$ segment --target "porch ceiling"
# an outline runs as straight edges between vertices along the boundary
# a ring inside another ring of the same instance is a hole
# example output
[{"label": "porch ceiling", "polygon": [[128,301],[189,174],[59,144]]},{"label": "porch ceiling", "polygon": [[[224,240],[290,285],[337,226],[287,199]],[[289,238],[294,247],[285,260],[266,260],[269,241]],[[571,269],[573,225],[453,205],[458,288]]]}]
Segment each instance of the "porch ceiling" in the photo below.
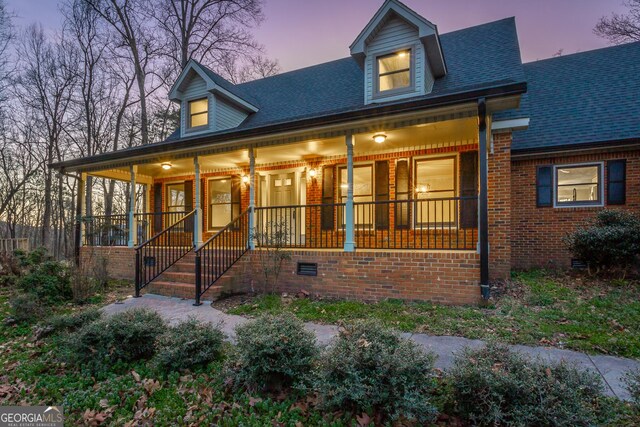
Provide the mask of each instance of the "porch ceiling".
[{"label": "porch ceiling", "polygon": [[[354,155],[358,156],[373,153],[401,151],[411,149],[417,149],[450,144],[477,143],[477,120],[473,118],[462,118],[387,130],[379,127],[373,128],[368,132],[354,135]],[[256,149],[256,166],[303,161],[324,157],[342,157],[347,155],[343,136],[331,138],[306,140],[301,142],[261,147]],[[155,163],[137,165],[137,174],[159,178],[189,175],[193,173],[193,158],[173,159],[169,156]],[[202,172],[248,167],[249,161],[247,148],[213,155],[201,156],[199,160]],[[380,133],[386,134],[386,141],[380,144],[373,141],[373,136]],[[165,170],[161,167],[164,162],[171,164],[171,169]],[[122,176],[128,173],[128,169],[121,169]]]}]

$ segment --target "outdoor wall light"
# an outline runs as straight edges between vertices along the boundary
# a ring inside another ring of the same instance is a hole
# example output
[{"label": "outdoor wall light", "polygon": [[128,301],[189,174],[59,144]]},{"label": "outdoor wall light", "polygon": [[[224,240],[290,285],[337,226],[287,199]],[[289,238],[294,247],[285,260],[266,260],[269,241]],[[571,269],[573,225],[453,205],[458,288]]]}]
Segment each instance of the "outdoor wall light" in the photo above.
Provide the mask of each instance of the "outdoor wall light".
[{"label": "outdoor wall light", "polygon": [[317,172],[314,168],[310,168],[312,169],[308,170],[308,176],[312,178],[315,178],[317,176]]},{"label": "outdoor wall light", "polygon": [[387,137],[385,134],[377,134],[373,136],[373,140],[377,143],[379,144],[384,143]]},{"label": "outdoor wall light", "polygon": [[172,167],[173,166],[169,163],[162,163],[161,166],[163,170],[170,170]]},{"label": "outdoor wall light", "polygon": [[430,190],[430,185],[428,184],[426,185],[418,185],[416,188],[416,193],[428,193]]},{"label": "outdoor wall light", "polygon": [[242,181],[243,183],[248,185],[250,181],[250,179],[248,175],[243,175],[242,177]]}]

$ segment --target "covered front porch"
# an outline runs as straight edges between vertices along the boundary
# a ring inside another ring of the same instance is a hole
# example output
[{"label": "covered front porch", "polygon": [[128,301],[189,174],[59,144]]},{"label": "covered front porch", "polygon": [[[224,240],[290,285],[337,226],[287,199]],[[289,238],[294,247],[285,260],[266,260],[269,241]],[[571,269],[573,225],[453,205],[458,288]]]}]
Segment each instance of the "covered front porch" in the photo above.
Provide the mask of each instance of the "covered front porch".
[{"label": "covered front porch", "polygon": [[[422,114],[375,124],[369,123],[330,132],[309,131],[265,140],[202,148],[193,151],[162,153],[124,165],[84,170],[81,178],[92,176],[127,181],[134,191],[130,192],[129,213],[116,215],[81,216],[78,232],[82,246],[97,248],[129,247],[135,252],[136,294],[180,260],[193,262],[195,302],[249,251],[276,247],[302,254],[305,259],[318,252],[345,253],[399,254],[425,260],[444,253],[461,254],[473,271],[481,271],[482,247],[481,223],[487,212],[486,200],[482,204],[482,171],[487,169],[487,138],[485,117],[476,104],[464,107]],[[296,262],[297,275],[318,274],[317,266],[307,271],[309,262]],[[464,260],[454,262],[464,268]],[[477,287],[482,277],[473,280]]]}]

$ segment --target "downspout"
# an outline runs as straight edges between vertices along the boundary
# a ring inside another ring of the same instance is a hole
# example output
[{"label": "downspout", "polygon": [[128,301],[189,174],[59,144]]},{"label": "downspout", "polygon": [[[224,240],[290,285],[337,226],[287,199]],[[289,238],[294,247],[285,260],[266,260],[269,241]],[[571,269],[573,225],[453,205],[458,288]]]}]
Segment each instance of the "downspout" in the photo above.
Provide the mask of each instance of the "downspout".
[{"label": "downspout", "polygon": [[487,140],[487,129],[486,102],[485,98],[478,98],[478,119],[479,141],[479,166],[480,182],[479,205],[479,241],[480,263],[480,282],[482,299],[487,300],[490,298],[489,275],[489,243],[488,239],[489,235],[488,230],[488,163]]}]

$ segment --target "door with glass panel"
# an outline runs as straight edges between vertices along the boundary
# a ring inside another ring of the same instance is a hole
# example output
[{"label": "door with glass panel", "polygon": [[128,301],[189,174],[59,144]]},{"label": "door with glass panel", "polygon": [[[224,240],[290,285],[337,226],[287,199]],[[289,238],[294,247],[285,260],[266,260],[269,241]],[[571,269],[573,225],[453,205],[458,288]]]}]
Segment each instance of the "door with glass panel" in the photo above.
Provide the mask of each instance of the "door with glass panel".
[{"label": "door with glass panel", "polygon": [[184,182],[179,183],[166,184],[166,211],[170,214],[166,216],[164,227],[167,228],[179,221],[186,209],[186,191]]},{"label": "door with glass panel", "polygon": [[269,210],[270,214],[264,219],[269,230],[272,242],[271,243],[279,242],[288,245],[298,241],[300,236],[299,221],[298,217],[302,214],[296,206],[296,191],[295,172],[288,172],[290,173],[271,174],[269,178],[270,194],[270,206],[274,208]]}]

